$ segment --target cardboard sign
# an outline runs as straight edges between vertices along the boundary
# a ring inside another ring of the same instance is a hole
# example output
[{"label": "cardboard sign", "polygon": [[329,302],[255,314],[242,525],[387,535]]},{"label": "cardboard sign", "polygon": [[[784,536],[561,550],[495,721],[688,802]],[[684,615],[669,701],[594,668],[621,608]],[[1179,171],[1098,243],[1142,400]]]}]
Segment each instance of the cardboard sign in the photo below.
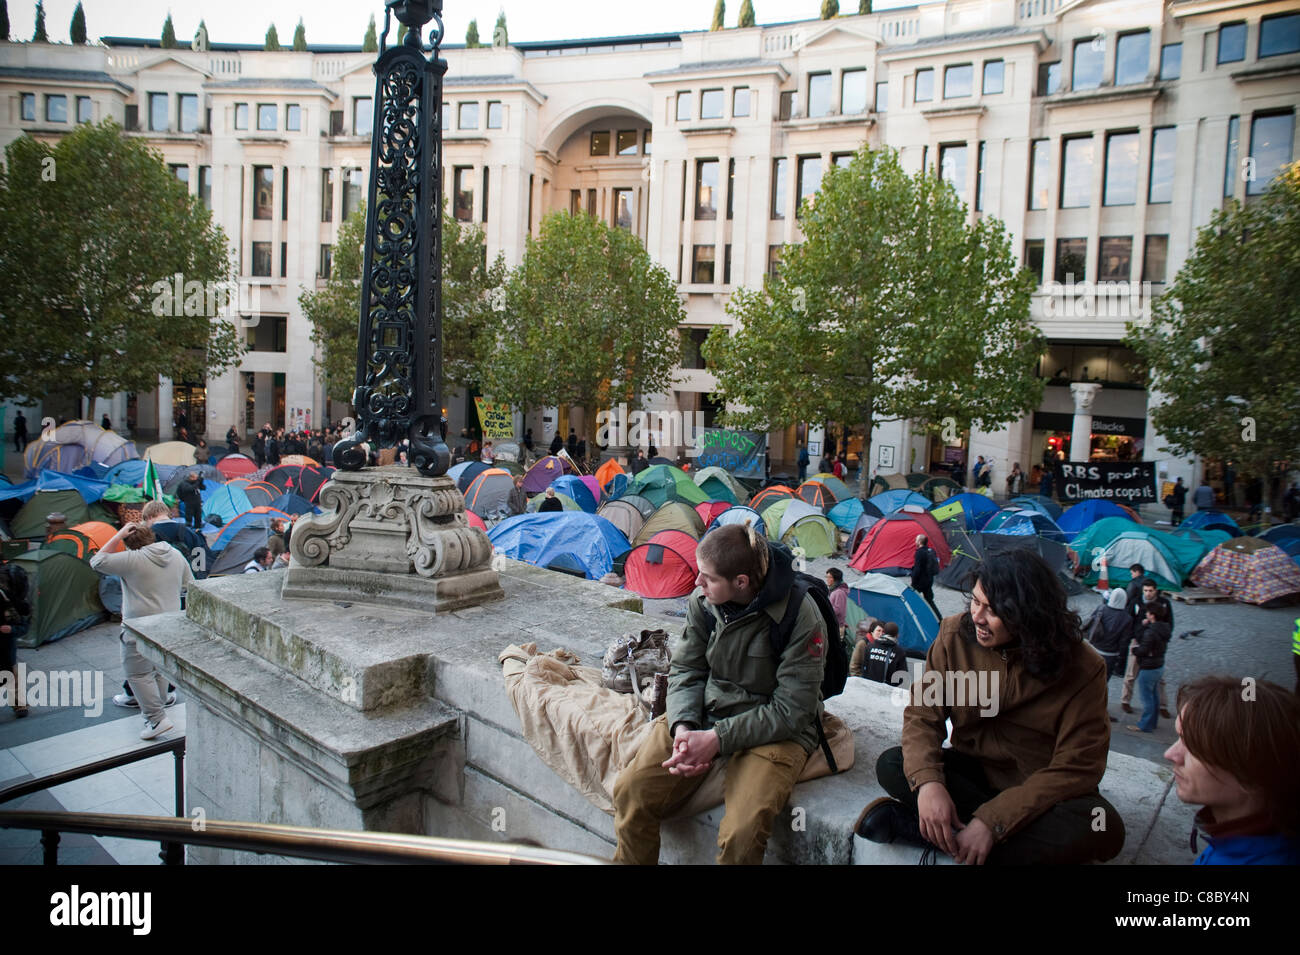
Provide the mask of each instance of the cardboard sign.
[{"label": "cardboard sign", "polygon": [[1062,501],[1074,502],[1091,499],[1111,500],[1121,504],[1134,505],[1146,503],[1157,503],[1155,462],[1132,462],[1122,463],[1089,461],[1060,463],[1054,467],[1056,492]]},{"label": "cardboard sign", "polygon": [[485,440],[505,440],[514,438],[513,410],[510,404],[489,402],[480,397],[475,397],[475,403],[480,423]]}]

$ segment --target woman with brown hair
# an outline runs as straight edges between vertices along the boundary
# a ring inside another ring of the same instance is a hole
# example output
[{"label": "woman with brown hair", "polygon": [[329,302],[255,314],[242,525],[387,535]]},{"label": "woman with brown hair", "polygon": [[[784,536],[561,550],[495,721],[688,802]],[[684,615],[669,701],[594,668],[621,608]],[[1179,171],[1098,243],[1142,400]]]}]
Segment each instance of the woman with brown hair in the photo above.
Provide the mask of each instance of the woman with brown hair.
[{"label": "woman with brown hair", "polygon": [[1176,730],[1181,738],[1163,754],[1173,765],[1178,796],[1184,802],[1203,805],[1195,820],[1209,843],[1196,859],[1197,865],[1300,865],[1300,777],[1295,772],[1300,759],[1300,699],[1273,682],[1211,676],[1182,686],[1178,692]]}]

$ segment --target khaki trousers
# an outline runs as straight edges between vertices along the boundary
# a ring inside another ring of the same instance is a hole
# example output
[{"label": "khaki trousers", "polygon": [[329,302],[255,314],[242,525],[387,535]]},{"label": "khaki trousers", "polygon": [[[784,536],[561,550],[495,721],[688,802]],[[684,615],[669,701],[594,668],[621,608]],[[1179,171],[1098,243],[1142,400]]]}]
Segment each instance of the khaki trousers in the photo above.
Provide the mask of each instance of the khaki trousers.
[{"label": "khaki trousers", "polygon": [[[1128,657],[1121,697],[1121,702],[1126,704],[1131,702],[1135,683],[1139,672],[1139,660],[1130,650]],[[1158,683],[1159,707],[1166,710],[1167,705],[1165,681],[1161,678]]]},{"label": "khaki trousers", "polygon": [[[717,863],[722,864],[761,864],[774,819],[787,802],[807,758],[802,746],[794,740],[763,745],[731,755],[725,770],[725,814],[719,827]],[[688,778],[671,774],[660,765],[671,756],[672,743],[665,717],[660,717],[631,764],[620,773],[614,786],[615,826],[618,844],[614,862],[649,865],[658,864],[661,822],[675,815],[704,781],[708,773]]]}]

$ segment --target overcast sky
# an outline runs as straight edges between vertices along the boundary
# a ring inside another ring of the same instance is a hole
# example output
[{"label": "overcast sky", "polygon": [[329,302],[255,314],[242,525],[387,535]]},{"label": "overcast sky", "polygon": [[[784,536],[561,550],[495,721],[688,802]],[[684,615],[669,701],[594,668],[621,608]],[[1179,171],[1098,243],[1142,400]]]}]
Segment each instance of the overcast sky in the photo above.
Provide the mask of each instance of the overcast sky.
[{"label": "overcast sky", "polygon": [[[88,35],[92,40],[105,35],[156,38],[170,9],[178,41],[189,42],[203,18],[213,42],[262,43],[269,24],[275,23],[282,45],[289,46],[299,17],[304,20],[308,43],[360,44],[372,11],[382,29],[384,4],[379,0],[83,0]],[[468,21],[477,17],[481,39],[489,43],[498,11],[505,9],[511,40],[536,41],[708,29],[715,0],[556,0],[446,0],[444,14],[448,42],[463,42]],[[820,0],[752,0],[759,25],[814,18],[820,14]],[[47,33],[54,42],[67,42],[71,17],[77,0],[45,0]],[[35,0],[8,0],[11,38],[30,40],[34,27]],[[735,26],[742,0],[727,0],[726,26]],[[911,5],[912,0],[877,0],[877,9]],[[840,0],[842,12],[856,12],[858,0]]]}]

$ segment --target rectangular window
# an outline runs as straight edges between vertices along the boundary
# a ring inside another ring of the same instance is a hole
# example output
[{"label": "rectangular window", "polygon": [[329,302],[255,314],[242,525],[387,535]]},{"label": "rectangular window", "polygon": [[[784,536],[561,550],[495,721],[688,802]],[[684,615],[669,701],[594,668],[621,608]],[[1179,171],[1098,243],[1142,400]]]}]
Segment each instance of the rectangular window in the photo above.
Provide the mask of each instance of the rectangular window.
[{"label": "rectangular window", "polygon": [[[453,111],[450,103],[444,102],[441,107],[440,114],[440,126],[442,131],[446,132],[452,130],[452,119]],[[331,118],[336,114],[332,113]],[[341,123],[341,113],[340,116],[340,125]]]},{"label": "rectangular window", "polygon": [[1260,25],[1258,52],[1258,57],[1262,58],[1290,53],[1300,52],[1300,13],[1288,13],[1262,17]]},{"label": "rectangular window", "polygon": [[1087,242],[1086,238],[1064,238],[1057,240],[1056,258],[1054,280],[1063,284],[1080,283],[1086,281],[1086,260]]},{"label": "rectangular window", "polygon": [[1005,65],[1003,59],[984,61],[983,68],[983,82],[982,91],[984,95],[999,94],[1004,93],[1004,81]]},{"label": "rectangular window", "polygon": [[1181,62],[1182,46],[1181,42],[1162,46],[1159,77],[1160,80],[1178,80],[1181,75]]},{"label": "rectangular window", "polygon": [[679,122],[686,122],[691,120],[691,94],[688,92],[678,92],[676,100],[676,120]]},{"label": "rectangular window", "polygon": [[944,76],[944,99],[968,97],[973,95],[973,64],[962,64],[945,67]]},{"label": "rectangular window", "polygon": [[879,113],[883,113],[887,112],[888,100],[888,92],[889,86],[888,81],[880,81],[875,84],[875,112]]},{"label": "rectangular window", "polygon": [[[149,117],[149,130],[154,131],[168,131],[168,96],[164,93],[148,93]],[[48,97],[47,99],[47,111],[48,109]]]},{"label": "rectangular window", "polygon": [[831,111],[832,85],[832,78],[830,73],[817,73],[808,75],[808,106],[807,115],[814,118],[827,116]]},{"label": "rectangular window", "polygon": [[643,142],[643,154],[647,156],[652,155],[652,129],[646,129],[644,133]]},{"label": "rectangular window", "polygon": [[210,166],[200,166],[198,172],[198,196],[206,208],[212,210],[212,170]]},{"label": "rectangular window", "polygon": [[1127,236],[1121,237],[1108,237],[1102,236],[1100,242],[1100,248],[1098,268],[1098,281],[1107,282],[1129,282],[1131,275],[1132,238]]},{"label": "rectangular window", "polygon": [[285,130],[289,131],[301,131],[301,106],[297,104],[289,104],[286,108]]},{"label": "rectangular window", "polygon": [[967,167],[967,144],[940,145],[939,152],[939,172],[941,180],[951,185],[958,196],[964,198],[965,194]]},{"label": "rectangular window", "polygon": [[1075,41],[1073,45],[1073,67],[1071,88],[1075,91],[1095,89],[1101,85],[1105,56],[1105,43],[1097,43],[1093,37],[1084,39]]},{"label": "rectangular window", "polygon": [[1044,260],[1044,240],[1037,239],[1025,241],[1024,262],[1025,268],[1032,272],[1037,280],[1038,285],[1042,285],[1044,278],[1043,274]]},{"label": "rectangular window", "polygon": [[1153,130],[1152,139],[1152,148],[1148,202],[1154,204],[1172,202],[1177,136],[1176,127],[1163,127]]},{"label": "rectangular window", "polygon": [[612,224],[617,228],[621,228],[631,232],[633,228],[633,190],[629,188],[614,188],[613,193],[613,202],[614,210]]},{"label": "rectangular window", "polygon": [[327,223],[332,221],[334,188],[333,170],[329,168],[323,168],[321,179],[321,222]]},{"label": "rectangular window", "polygon": [[733,118],[740,118],[749,117],[751,112],[751,90],[746,87],[738,87],[733,90]]},{"label": "rectangular window", "polygon": [[192,133],[197,131],[199,127],[198,112],[198,98],[196,94],[179,94],[178,101],[179,131],[186,133]]},{"label": "rectangular window", "polygon": [[1033,140],[1031,151],[1031,176],[1028,209],[1034,210],[1047,208],[1050,178],[1050,141],[1046,139]]},{"label": "rectangular window", "polygon": [[189,166],[184,164],[170,164],[169,168],[172,173],[177,179],[188,187],[190,179]]},{"label": "rectangular window", "polygon": [[[361,136],[371,135],[373,124],[373,97],[353,97],[353,134]],[[476,109],[478,104],[474,104]]]},{"label": "rectangular window", "polygon": [[458,110],[458,129],[463,130],[476,130],[479,126],[479,104],[476,102],[459,103]]},{"label": "rectangular window", "polygon": [[490,220],[488,218],[489,206],[489,188],[490,184],[489,167],[484,166],[482,173],[481,222],[486,223]]},{"label": "rectangular window", "polygon": [[272,273],[271,267],[272,263],[271,242],[252,242],[252,275],[258,277],[270,277]]},{"label": "rectangular window", "polygon": [[360,209],[365,197],[365,182],[362,168],[343,169],[342,176],[342,185],[343,189],[342,202],[342,218],[346,219]]},{"label": "rectangular window", "polygon": [[1068,138],[1063,143],[1062,154],[1063,162],[1061,180],[1060,208],[1078,208],[1087,207],[1090,203],[1093,160],[1093,140],[1091,136]]},{"label": "rectangular window", "polygon": [[21,93],[21,117],[23,121],[35,122],[36,118],[36,95],[32,93]]},{"label": "rectangular window", "polygon": [[707,89],[702,91],[701,98],[700,119],[721,119],[724,112],[724,91],[720,89]]},{"label": "rectangular window", "polygon": [[790,120],[794,116],[795,100],[798,91],[782,91],[779,95],[778,119],[784,121]]},{"label": "rectangular window", "polygon": [[253,166],[253,220],[269,220],[273,218],[274,172],[272,166]]},{"label": "rectangular window", "polygon": [[986,141],[980,141],[978,149],[977,182],[976,187],[976,200],[975,207],[976,211],[983,211],[985,207],[985,194],[987,178],[986,173],[986,161],[987,145]]},{"label": "rectangular window", "polygon": [[841,88],[841,114],[846,115],[858,115],[866,112],[868,103],[867,98],[868,94],[867,71],[863,69],[852,69],[843,71]]},{"label": "rectangular window", "polygon": [[489,101],[487,105],[487,129],[504,129],[504,118],[505,114],[503,104],[499,101]]},{"label": "rectangular window", "polygon": [[1257,114],[1252,120],[1250,152],[1254,174],[1247,179],[1246,192],[1248,196],[1261,194],[1266,191],[1271,182],[1285,165],[1291,162],[1294,133],[1294,112],[1261,115]]},{"label": "rectangular window", "polygon": [[1146,30],[1123,34],[1118,37],[1115,68],[1115,86],[1134,84],[1144,82],[1147,78],[1150,54],[1150,32]]},{"label": "rectangular window", "polygon": [[247,130],[249,127],[249,107],[247,103],[235,103],[234,124],[235,130]]},{"label": "rectangular window", "polygon": [[713,284],[715,271],[715,247],[711,245],[694,245],[693,250],[693,259],[691,281],[695,284]]},{"label": "rectangular window", "polygon": [[1061,73],[1061,66],[1060,61],[1045,63],[1040,63],[1038,73],[1038,96],[1044,96],[1053,95],[1060,91]]},{"label": "rectangular window", "polygon": [[853,153],[834,153],[832,156],[832,166],[839,168],[848,168],[851,164],[855,154]]},{"label": "rectangular window", "polygon": [[288,166],[282,167],[281,200],[281,221],[287,221],[288,217],[289,172]]},{"label": "rectangular window", "polygon": [[783,219],[786,201],[786,181],[788,161],[786,158],[778,158],[773,161],[773,178],[771,200],[771,218],[776,219]]},{"label": "rectangular window", "polygon": [[590,156],[610,156],[611,136],[610,131],[597,131],[590,134]]},{"label": "rectangular window", "polygon": [[594,217],[597,213],[597,189],[587,189],[586,196],[586,211],[588,215]]},{"label": "rectangular window", "polygon": [[1157,284],[1162,284],[1166,282],[1168,235],[1147,235],[1145,241],[1142,281]]},{"label": "rectangular window", "polygon": [[696,220],[717,219],[717,195],[719,168],[719,161],[715,159],[697,160],[697,170],[695,186],[695,216]]},{"label": "rectangular window", "polygon": [[320,247],[318,265],[318,277],[327,280],[330,276],[332,268],[332,246],[329,244],[321,244]]},{"label": "rectangular window", "polygon": [[780,278],[780,263],[783,246],[779,244],[769,246],[767,269],[767,275],[776,280]]},{"label": "rectangular window", "polygon": [[581,212],[581,190],[574,189],[570,191],[570,198],[569,209],[570,215],[575,216]]},{"label": "rectangular window", "polygon": [[1244,59],[1247,29],[1244,22],[1221,24],[1218,33],[1217,64],[1221,64],[1240,61]]},{"label": "rectangular window", "polygon": [[280,245],[280,277],[287,277],[287,242],[282,242]]},{"label": "rectangular window", "polygon": [[934,93],[934,70],[930,68],[916,70],[915,80],[914,102],[918,103],[932,101]]},{"label": "rectangular window", "polygon": [[617,132],[616,146],[618,156],[635,156],[638,151],[638,144],[639,136],[637,130],[621,130]]},{"label": "rectangular window", "polygon": [[727,220],[732,220],[734,216],[735,174],[735,159],[731,158],[728,164],[728,179],[726,205],[726,216]]},{"label": "rectangular window", "polygon": [[257,130],[272,131],[277,129],[278,109],[275,104],[258,104],[257,109]]},{"label": "rectangular window", "polygon": [[474,195],[472,174],[474,169],[469,166],[455,166],[454,171],[454,216],[458,221],[470,222],[473,218]]},{"label": "rectangular window", "polygon": [[[331,110],[329,114],[329,136],[342,136],[344,131],[344,112],[341,110]],[[445,114],[443,121],[443,128],[447,129]]]},{"label": "rectangular window", "polygon": [[[45,120],[49,122],[66,123],[68,119],[67,96],[63,94],[54,94],[45,96]],[[164,101],[163,115],[165,124],[166,109]]]},{"label": "rectangular window", "polygon": [[820,156],[799,157],[797,173],[798,179],[798,197],[799,207],[796,212],[796,216],[801,215],[803,202],[813,198],[820,189],[822,177],[822,160]]},{"label": "rectangular window", "polygon": [[730,243],[724,246],[724,258],[723,281],[723,285],[731,285],[731,279],[732,247]]},{"label": "rectangular window", "polygon": [[[1139,134],[1135,132],[1108,133],[1104,175],[1103,206],[1132,205],[1136,203],[1137,189]],[[1071,139],[1071,143],[1080,141]]]},{"label": "rectangular window", "polygon": [[1223,197],[1230,197],[1234,195],[1236,170],[1239,150],[1239,132],[1240,122],[1238,116],[1231,116],[1228,127]]}]

